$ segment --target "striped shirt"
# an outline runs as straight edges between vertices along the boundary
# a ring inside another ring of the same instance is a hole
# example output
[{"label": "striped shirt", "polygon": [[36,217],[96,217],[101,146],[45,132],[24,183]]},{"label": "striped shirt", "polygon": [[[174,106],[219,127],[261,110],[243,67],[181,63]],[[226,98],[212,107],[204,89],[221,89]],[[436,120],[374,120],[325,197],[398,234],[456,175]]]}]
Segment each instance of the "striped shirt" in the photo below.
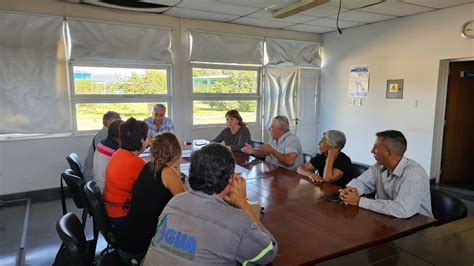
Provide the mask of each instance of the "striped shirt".
[{"label": "striped shirt", "polygon": [[153,117],[149,117],[144,120],[148,125],[148,136],[153,136],[153,137],[159,134],[160,133],[166,132],[170,132],[174,133],[175,131],[175,129],[172,120],[166,116],[160,126],[159,131],[157,128],[153,120]]},{"label": "striped shirt", "polygon": [[103,191],[105,182],[105,175],[106,169],[110,160],[110,159],[115,151],[116,150],[112,148],[105,145],[101,143],[100,143],[96,146],[96,150],[94,155],[93,166],[93,179],[97,184],[100,188],[102,192]]},{"label": "striped shirt", "polygon": [[359,207],[371,210],[380,213],[393,216],[399,218],[408,218],[418,213],[427,216],[432,217],[429,177],[421,165],[414,161],[403,156],[391,175],[388,175],[388,170],[383,166],[377,163],[372,166],[365,172],[357,178],[346,185],[357,188],[359,195],[368,194],[376,191],[376,198],[372,199],[361,197],[359,203]]}]

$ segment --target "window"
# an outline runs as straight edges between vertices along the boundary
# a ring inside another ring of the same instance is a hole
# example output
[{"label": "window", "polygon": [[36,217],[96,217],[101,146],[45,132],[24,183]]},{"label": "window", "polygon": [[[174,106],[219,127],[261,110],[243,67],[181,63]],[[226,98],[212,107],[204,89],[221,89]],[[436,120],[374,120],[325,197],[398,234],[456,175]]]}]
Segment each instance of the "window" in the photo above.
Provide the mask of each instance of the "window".
[{"label": "window", "polygon": [[244,122],[251,123],[258,122],[258,105],[260,97],[259,93],[260,89],[259,82],[260,69],[256,67],[246,67],[226,65],[199,65],[195,64],[192,69],[193,101],[193,125],[225,124],[224,114],[231,109],[237,109],[243,118]]},{"label": "window", "polygon": [[163,103],[168,109],[170,100],[171,100],[169,90],[169,67],[138,68],[136,67],[110,67],[106,65],[94,64],[74,64],[72,67],[73,88],[72,97],[73,115],[75,123],[75,130],[80,131],[96,130],[102,128],[102,117],[105,112],[110,111],[115,111],[119,112],[124,120],[132,116],[141,120],[149,116],[152,106],[158,103]]}]

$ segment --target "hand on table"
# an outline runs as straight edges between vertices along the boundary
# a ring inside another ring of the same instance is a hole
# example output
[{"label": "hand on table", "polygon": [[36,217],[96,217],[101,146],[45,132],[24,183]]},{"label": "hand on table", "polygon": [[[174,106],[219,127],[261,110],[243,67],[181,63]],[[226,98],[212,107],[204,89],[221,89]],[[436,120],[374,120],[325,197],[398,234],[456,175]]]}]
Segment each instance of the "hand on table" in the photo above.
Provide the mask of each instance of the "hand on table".
[{"label": "hand on table", "polygon": [[344,204],[349,205],[357,206],[359,205],[360,197],[356,188],[348,186],[344,189],[340,189],[339,192],[339,196],[344,203]]}]

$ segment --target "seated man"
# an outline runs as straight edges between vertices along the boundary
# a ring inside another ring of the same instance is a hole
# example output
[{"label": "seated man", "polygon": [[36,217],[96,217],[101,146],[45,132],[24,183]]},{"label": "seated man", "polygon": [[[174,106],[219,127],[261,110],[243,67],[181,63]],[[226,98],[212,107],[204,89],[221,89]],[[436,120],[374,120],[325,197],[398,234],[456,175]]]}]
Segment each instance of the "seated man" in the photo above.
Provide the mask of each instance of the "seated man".
[{"label": "seated man", "polygon": [[111,123],[116,120],[120,120],[121,118],[120,114],[116,112],[112,111],[107,111],[103,116],[102,123],[103,121],[103,127],[94,137],[89,147],[86,158],[84,163],[83,174],[86,181],[93,179],[93,168],[94,154],[97,146],[101,141],[105,140],[108,134],[108,128]]},{"label": "seated man", "polygon": [[105,180],[105,175],[108,164],[113,154],[119,147],[119,128],[123,121],[124,120],[116,120],[111,123],[108,129],[108,136],[102,141],[97,145],[96,150],[94,155],[93,168],[93,179],[103,192]]},{"label": "seated man", "polygon": [[[404,136],[401,132],[393,130],[388,130],[376,133],[377,138],[372,150],[374,157],[377,162],[361,175],[357,178],[348,183],[346,188],[340,190],[340,197],[345,204],[357,206],[377,212],[399,218],[408,218],[418,213],[426,216],[433,217],[431,206],[429,177],[421,165],[414,161],[403,156],[407,147],[407,142]],[[360,195],[373,193],[377,193],[375,199],[360,197]]]},{"label": "seated man", "polygon": [[288,169],[293,171],[304,162],[301,143],[296,135],[289,131],[289,122],[287,116],[276,116],[273,120],[269,129],[272,138],[268,144],[263,144],[256,148],[252,148],[248,143],[242,148],[242,152],[253,155],[260,158],[264,158],[265,156],[266,161]]},{"label": "seated man", "polygon": [[171,119],[167,117],[165,117],[166,113],[166,107],[162,104],[157,104],[153,106],[152,111],[152,115],[144,120],[148,125],[149,130],[148,131],[148,135],[149,137],[153,137],[160,133],[165,132],[170,132],[174,133],[175,129]]},{"label": "seated man", "polygon": [[189,176],[189,183],[192,190],[175,196],[169,201],[160,216],[156,232],[151,242],[142,265],[233,265],[250,263],[255,264],[266,264],[271,262],[277,254],[277,244],[274,238],[260,222],[247,201],[245,179],[234,174],[235,160],[232,154],[226,147],[214,143],[203,147],[192,154]]},{"label": "seated man", "polygon": [[[328,182],[343,187],[352,179],[351,170],[352,164],[350,158],[341,150],[345,147],[346,139],[344,133],[336,130],[329,130],[324,133],[319,143],[319,147],[321,154],[318,154],[308,162],[296,168],[298,173],[307,177],[316,182]],[[314,173],[315,168],[318,172]]]}]

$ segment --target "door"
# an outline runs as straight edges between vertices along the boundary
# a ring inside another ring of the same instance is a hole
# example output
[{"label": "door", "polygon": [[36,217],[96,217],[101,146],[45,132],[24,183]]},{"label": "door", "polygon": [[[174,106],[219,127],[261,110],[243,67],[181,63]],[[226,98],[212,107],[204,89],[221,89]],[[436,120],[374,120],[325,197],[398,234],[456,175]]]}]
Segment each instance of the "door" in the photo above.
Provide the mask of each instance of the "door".
[{"label": "door", "polygon": [[448,83],[446,109],[441,170],[440,182],[443,184],[459,182],[474,183],[474,172],[472,167],[474,166],[474,61],[467,61],[463,62],[451,62]]},{"label": "door", "polygon": [[297,135],[303,146],[303,152],[313,155],[320,150],[317,149],[320,136],[316,136],[318,118],[317,114],[317,102],[318,90],[320,75],[320,69],[306,69],[302,68],[300,75],[300,84],[299,111],[299,116],[297,128]]}]

